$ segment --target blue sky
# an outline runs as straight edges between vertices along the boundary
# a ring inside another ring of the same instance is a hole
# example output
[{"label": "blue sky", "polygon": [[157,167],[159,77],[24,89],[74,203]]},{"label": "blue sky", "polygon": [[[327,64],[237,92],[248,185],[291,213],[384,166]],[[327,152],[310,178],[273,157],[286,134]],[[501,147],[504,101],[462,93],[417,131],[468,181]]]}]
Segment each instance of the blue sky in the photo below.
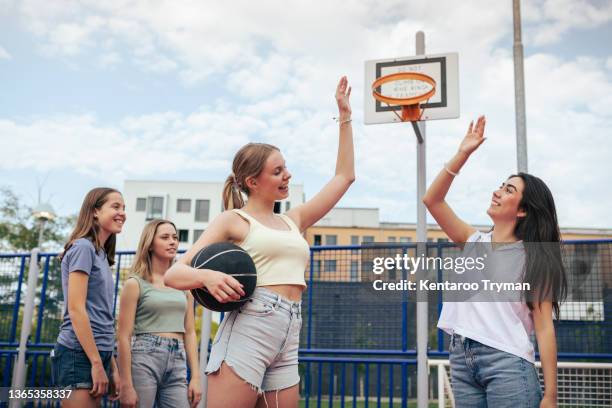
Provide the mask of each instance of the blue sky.
[{"label": "blue sky", "polygon": [[[484,112],[488,117],[487,140],[466,166],[450,192],[449,203],[470,223],[489,223],[486,213],[492,190],[515,169],[511,2],[469,1],[410,1],[357,1],[345,2],[295,1],[288,7],[274,1],[210,3],[191,1],[25,1],[0,0],[0,145],[0,184],[12,186],[30,205],[36,201],[37,180],[47,179],[43,194],[61,214],[75,213],[86,190],[98,185],[122,186],[124,179],[224,180],[234,152],[247,141],[264,141],[279,145],[296,182],[304,184],[307,197],[312,197],[333,172],[337,135],[333,94],[338,77],[346,73],[354,88],[352,100],[358,180],[339,205],[380,208],[383,221],[415,221],[415,141],[410,128],[402,125],[363,126],[363,61],[414,54],[414,32],[425,31],[427,53],[459,52],[461,118],[428,123],[428,182],[457,148],[469,120]],[[612,2],[608,1],[522,1],[527,93],[527,123],[530,171],[546,180],[554,193],[562,227],[611,227],[610,204],[612,101]]]}]

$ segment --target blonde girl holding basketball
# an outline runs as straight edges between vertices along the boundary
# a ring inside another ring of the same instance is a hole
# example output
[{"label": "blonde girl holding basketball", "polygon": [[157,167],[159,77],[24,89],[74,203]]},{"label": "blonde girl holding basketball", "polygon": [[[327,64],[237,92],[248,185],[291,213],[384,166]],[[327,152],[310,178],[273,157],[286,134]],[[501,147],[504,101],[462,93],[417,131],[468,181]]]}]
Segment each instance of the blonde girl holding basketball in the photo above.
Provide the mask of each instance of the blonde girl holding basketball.
[{"label": "blonde girl holding basketball", "polygon": [[[190,266],[191,259],[202,248],[216,242],[231,241],[245,249],[252,257],[257,268],[257,287],[250,300],[242,308],[227,315],[218,330],[214,340],[206,372],[208,376],[208,388],[207,403],[209,408],[233,407],[237,408],[266,407],[297,407],[299,396],[298,352],[301,323],[301,295],[306,286],[304,274],[309,258],[309,247],[303,236],[304,231],[328,213],[346,192],[355,179],[352,129],[351,125],[350,90],[346,77],[341,77],[335,94],[339,112],[339,143],[335,173],[329,182],[312,199],[282,215],[274,214],[274,202],[288,198],[291,175],[278,148],[269,144],[250,143],[240,149],[233,160],[232,173],[225,182],[224,199],[225,211],[214,220],[196,243],[166,274],[165,280],[168,285],[181,289],[204,287],[220,302],[239,299],[244,293],[239,283],[231,277],[216,271],[195,269]],[[243,194],[248,197],[248,202],[243,202]]]}]

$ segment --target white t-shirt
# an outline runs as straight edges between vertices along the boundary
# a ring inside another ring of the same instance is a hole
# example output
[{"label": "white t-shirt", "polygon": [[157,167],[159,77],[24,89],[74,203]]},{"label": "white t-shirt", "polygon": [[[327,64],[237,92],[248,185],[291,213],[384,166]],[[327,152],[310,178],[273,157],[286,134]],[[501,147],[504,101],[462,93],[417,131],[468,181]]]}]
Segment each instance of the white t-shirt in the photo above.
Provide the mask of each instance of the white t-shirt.
[{"label": "white t-shirt", "polygon": [[[535,362],[535,353],[530,337],[534,332],[533,316],[525,302],[465,302],[444,302],[437,327],[452,335],[453,333],[470,338],[493,348],[513,354],[531,362]],[[492,232],[484,233],[477,231],[468,238],[467,242],[491,242]],[[525,254],[524,249],[515,250],[518,263],[524,266]],[[522,275],[522,269],[515,274],[516,281],[520,282]]]}]

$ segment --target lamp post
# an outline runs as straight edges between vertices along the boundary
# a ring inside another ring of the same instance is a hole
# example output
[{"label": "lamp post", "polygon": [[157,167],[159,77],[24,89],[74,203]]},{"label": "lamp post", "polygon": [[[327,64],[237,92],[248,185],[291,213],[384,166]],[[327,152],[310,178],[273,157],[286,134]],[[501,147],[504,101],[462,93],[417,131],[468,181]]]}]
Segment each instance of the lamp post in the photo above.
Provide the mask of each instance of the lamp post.
[{"label": "lamp post", "polygon": [[[18,390],[25,388],[26,378],[26,361],[27,345],[28,339],[31,333],[35,299],[35,295],[39,271],[38,258],[39,253],[43,240],[43,236],[45,224],[55,218],[55,214],[52,207],[47,203],[39,203],[32,212],[32,216],[39,224],[39,231],[37,247],[32,250],[30,257],[30,264],[28,272],[28,280],[26,293],[19,346],[13,376],[11,389]],[[22,405],[16,398],[10,402],[10,408],[18,408]]]},{"label": "lamp post", "polygon": [[53,209],[50,204],[46,203],[39,203],[36,207],[32,212],[32,215],[39,224],[39,231],[37,247],[40,249],[42,245],[43,241],[43,235],[45,226],[48,221],[52,221],[56,216]]}]

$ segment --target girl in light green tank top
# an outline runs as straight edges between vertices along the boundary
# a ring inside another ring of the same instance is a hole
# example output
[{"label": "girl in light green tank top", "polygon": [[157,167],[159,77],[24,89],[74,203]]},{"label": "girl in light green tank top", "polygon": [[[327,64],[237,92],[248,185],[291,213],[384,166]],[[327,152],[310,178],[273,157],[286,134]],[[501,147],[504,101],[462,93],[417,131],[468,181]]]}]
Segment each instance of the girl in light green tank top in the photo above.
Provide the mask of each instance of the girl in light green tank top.
[{"label": "girl in light green tank top", "polygon": [[[178,244],[177,232],[174,224],[166,220],[153,220],[147,224],[143,230],[130,275],[123,285],[120,303],[118,337],[119,365],[122,380],[120,398],[123,407],[184,407],[196,405],[201,397],[197,344],[194,320],[194,305],[191,293],[167,287],[163,284],[164,274],[174,261]],[[191,380],[187,384],[187,363],[191,372]]]}]

